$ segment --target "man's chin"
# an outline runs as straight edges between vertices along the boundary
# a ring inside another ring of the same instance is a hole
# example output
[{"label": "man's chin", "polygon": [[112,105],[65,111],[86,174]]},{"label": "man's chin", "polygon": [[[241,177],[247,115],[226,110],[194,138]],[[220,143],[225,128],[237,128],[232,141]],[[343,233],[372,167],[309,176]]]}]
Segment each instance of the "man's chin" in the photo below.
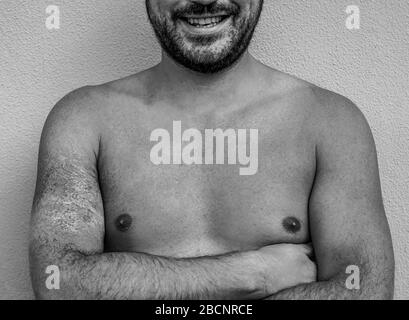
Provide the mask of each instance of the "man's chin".
[{"label": "man's chin", "polygon": [[201,59],[185,59],[179,60],[180,64],[189,69],[196,72],[206,74],[215,74],[229,68],[229,63],[227,63],[226,59],[214,59],[214,57],[201,57]]},{"label": "man's chin", "polygon": [[182,45],[179,47],[181,52],[184,52],[183,56],[187,57],[193,61],[210,61],[210,63],[217,63],[223,60],[228,52],[231,52],[236,46],[232,46],[232,40],[230,37],[222,38],[207,38],[186,38]]}]

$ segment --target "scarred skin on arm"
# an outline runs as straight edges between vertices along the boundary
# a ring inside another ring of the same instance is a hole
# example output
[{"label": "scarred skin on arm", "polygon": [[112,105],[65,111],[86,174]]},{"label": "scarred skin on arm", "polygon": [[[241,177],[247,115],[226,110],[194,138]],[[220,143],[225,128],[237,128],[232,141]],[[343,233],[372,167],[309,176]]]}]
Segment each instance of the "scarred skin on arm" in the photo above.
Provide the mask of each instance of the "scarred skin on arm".
[{"label": "scarred skin on arm", "polygon": [[[317,128],[317,171],[309,203],[309,216],[311,227],[311,233],[318,271],[318,282],[298,286],[284,290],[268,298],[272,300],[287,299],[389,299],[393,298],[394,278],[394,259],[390,233],[383,206],[375,145],[369,125],[357,107],[345,98],[326,91],[316,89],[318,116],[315,123],[321,123]],[[346,282],[348,275],[345,270],[352,265],[358,267],[360,272],[360,290],[347,289]]]}]

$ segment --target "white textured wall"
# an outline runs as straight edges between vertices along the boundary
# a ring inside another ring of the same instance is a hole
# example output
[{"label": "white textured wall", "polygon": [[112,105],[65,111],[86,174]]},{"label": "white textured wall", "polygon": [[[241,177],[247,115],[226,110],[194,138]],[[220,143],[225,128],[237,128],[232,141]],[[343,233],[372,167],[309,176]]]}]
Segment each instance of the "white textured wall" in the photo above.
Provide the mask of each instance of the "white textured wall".
[{"label": "white textured wall", "polygon": [[[0,298],[24,299],[33,297],[28,274],[27,237],[29,214],[35,183],[37,150],[42,126],[48,112],[61,97],[73,89],[84,85],[104,82],[131,74],[158,61],[159,50],[146,19],[143,0],[49,0],[0,0]],[[409,1],[405,0],[266,0],[266,8],[252,48],[254,54],[270,65],[347,96],[356,102],[365,114],[373,130],[377,144],[385,204],[392,231],[396,256],[396,297],[409,299],[409,155],[409,63]],[[360,5],[362,19],[361,30],[351,32],[345,28],[346,5]],[[61,30],[48,31],[45,26],[45,7],[51,4],[59,5],[61,12]]]}]

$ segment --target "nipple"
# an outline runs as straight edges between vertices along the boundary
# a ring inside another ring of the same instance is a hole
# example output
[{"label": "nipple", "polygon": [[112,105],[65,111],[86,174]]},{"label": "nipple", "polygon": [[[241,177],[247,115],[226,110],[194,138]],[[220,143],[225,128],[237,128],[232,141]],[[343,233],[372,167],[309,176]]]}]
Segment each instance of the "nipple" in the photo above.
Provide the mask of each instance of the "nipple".
[{"label": "nipple", "polygon": [[301,224],[299,220],[297,218],[293,217],[288,217],[283,220],[282,224],[285,230],[290,233],[294,234],[301,230]]},{"label": "nipple", "polygon": [[132,217],[128,214],[123,214],[119,216],[118,216],[115,222],[115,225],[118,230],[122,232],[127,232],[132,224]]}]

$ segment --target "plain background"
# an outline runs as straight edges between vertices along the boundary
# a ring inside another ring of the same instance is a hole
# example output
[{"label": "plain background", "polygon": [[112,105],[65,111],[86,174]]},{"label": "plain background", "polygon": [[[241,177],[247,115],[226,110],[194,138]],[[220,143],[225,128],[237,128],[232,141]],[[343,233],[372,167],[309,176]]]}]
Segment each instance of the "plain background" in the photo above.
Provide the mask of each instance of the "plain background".
[{"label": "plain background", "polygon": [[[56,102],[71,90],[89,84],[97,84],[132,74],[158,62],[160,51],[147,20],[143,0],[97,0],[43,1],[0,0],[0,299],[29,299],[33,297],[28,271],[27,240],[31,203],[35,185],[37,153],[41,130],[47,114]],[[392,232],[396,259],[396,299],[409,299],[409,155],[409,1],[405,0],[266,0],[263,15],[251,49],[254,55],[269,65],[346,96],[358,104],[371,125],[377,145],[385,206]],[[345,10],[348,5],[358,5],[361,11],[361,29],[352,31],[345,27],[346,14]],[[49,31],[44,24],[47,16],[45,10],[48,5],[58,5],[61,13],[61,29]]]}]

